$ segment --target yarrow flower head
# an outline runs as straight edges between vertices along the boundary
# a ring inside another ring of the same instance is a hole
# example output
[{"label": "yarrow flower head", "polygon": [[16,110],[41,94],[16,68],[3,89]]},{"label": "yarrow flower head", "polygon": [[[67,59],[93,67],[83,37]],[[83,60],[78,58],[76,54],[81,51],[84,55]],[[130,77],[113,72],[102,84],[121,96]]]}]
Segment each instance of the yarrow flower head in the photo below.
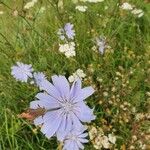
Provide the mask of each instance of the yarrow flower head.
[{"label": "yarrow flower head", "polygon": [[62,54],[63,52],[67,58],[72,57],[76,55],[75,48],[75,43],[73,42],[69,42],[65,44],[59,44],[59,50]]},{"label": "yarrow flower head", "polygon": [[121,9],[126,10],[132,10],[133,9],[132,5],[126,2],[124,2],[120,7]]},{"label": "yarrow flower head", "polygon": [[103,129],[101,128],[97,128],[94,126],[93,125],[89,131],[89,136],[92,143],[95,149],[99,150],[103,148],[102,147],[106,149],[110,149],[112,145],[115,145],[116,143],[116,137],[113,133],[109,134],[106,136],[104,133]]},{"label": "yarrow flower head", "polygon": [[85,12],[86,11],[88,7],[87,6],[83,6],[79,5],[78,6],[77,5],[75,9],[80,11],[81,12]]},{"label": "yarrow flower head", "polygon": [[76,72],[74,72],[71,76],[70,75],[68,79],[70,83],[76,81],[79,77],[82,81],[83,78],[85,78],[86,74],[84,73],[82,69],[77,69]]},{"label": "yarrow flower head", "polygon": [[103,2],[105,0],[82,0],[80,1],[87,2],[95,3],[99,2]]},{"label": "yarrow flower head", "polygon": [[138,9],[133,5],[130,4],[126,2],[124,3],[119,7],[124,10],[127,10],[132,11],[130,12],[139,18],[143,16],[144,15],[144,11],[142,9]]},{"label": "yarrow flower head", "polygon": [[142,17],[144,14],[143,10],[141,9],[136,9],[135,7],[135,9],[131,11],[131,13],[138,16],[138,18]]},{"label": "yarrow flower head", "polygon": [[17,62],[17,65],[16,65],[12,67],[11,68],[11,74],[16,80],[24,82],[28,82],[27,81],[29,77],[32,78],[32,73],[33,69],[31,63],[30,65],[21,63],[22,62]]},{"label": "yarrow flower head", "polygon": [[5,13],[2,11],[0,11],[0,15],[3,15]]},{"label": "yarrow flower head", "polygon": [[89,135],[86,133],[82,133],[87,129],[82,129],[80,130],[73,130],[65,137],[64,141],[64,145],[63,150],[75,150],[84,149],[84,145],[81,143],[88,143],[88,140],[85,138]]},{"label": "yarrow flower head", "polygon": [[109,141],[113,144],[117,143],[116,142],[116,136],[113,134],[108,134]]},{"label": "yarrow flower head", "polygon": [[62,41],[63,40],[65,39],[65,36],[67,36],[67,38],[73,40],[75,35],[75,32],[73,28],[73,24],[69,23],[66,23],[64,27],[65,28],[60,28],[57,33]]},{"label": "yarrow flower head", "polygon": [[39,89],[44,90],[44,92],[38,93],[36,96],[37,100],[31,102],[30,105],[30,109],[37,109],[41,108],[45,109],[45,113],[43,115],[39,116],[35,119],[34,120],[34,124],[37,125],[42,125],[41,130],[41,131],[47,138],[51,138],[52,136],[56,135],[59,141],[63,141],[63,140],[72,129],[79,129],[83,127],[82,123],[80,122],[90,122],[96,118],[93,114],[93,109],[91,109],[85,104],[84,100],[88,97],[94,93],[94,88],[90,87],[81,88],[81,80],[79,79],[70,86],[68,81],[67,80],[64,76],[60,76],[54,75],[53,77],[52,75],[52,80],[53,84],[51,83],[47,80],[43,81]]},{"label": "yarrow flower head", "polygon": [[35,5],[35,2],[36,4],[38,0],[33,0],[27,3],[26,4],[24,7],[24,9],[29,9]]},{"label": "yarrow flower head", "polygon": [[46,80],[46,78],[44,74],[45,73],[39,72],[36,73],[36,71],[33,75],[35,81],[38,87],[39,86],[40,88],[41,83]]}]

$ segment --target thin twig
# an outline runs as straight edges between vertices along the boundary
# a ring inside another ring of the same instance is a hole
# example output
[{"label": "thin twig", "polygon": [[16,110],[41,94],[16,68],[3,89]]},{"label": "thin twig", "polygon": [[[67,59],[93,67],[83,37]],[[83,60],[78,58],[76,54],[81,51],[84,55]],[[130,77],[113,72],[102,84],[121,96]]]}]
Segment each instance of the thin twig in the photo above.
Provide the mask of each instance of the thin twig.
[{"label": "thin twig", "polygon": [[[32,25],[30,23],[24,16],[19,13],[18,12],[18,16],[19,16],[28,24],[31,29],[32,30],[45,41],[48,41],[47,38],[43,37],[43,35],[42,35],[37,31],[36,31]],[[2,4],[8,8],[9,9],[13,11],[13,9],[3,2],[0,2]]]},{"label": "thin twig", "polygon": [[15,49],[13,46],[4,35],[0,32],[0,34],[3,38],[3,40],[4,38],[6,42],[14,51]]}]

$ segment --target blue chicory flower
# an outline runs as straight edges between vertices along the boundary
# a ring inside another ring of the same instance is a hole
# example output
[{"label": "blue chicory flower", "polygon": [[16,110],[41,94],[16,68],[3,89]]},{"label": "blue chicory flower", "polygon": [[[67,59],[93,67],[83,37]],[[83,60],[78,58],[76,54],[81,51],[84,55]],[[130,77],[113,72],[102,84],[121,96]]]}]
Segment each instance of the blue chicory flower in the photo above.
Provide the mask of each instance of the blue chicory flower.
[{"label": "blue chicory flower", "polygon": [[65,28],[60,28],[57,33],[62,41],[63,40],[65,39],[65,35],[68,37],[66,38],[73,40],[75,35],[75,32],[73,28],[73,24],[69,23],[66,23],[64,27]]},{"label": "blue chicory flower", "polygon": [[86,138],[88,135],[88,133],[84,133],[84,132],[86,129],[86,128],[84,129],[84,128],[80,130],[73,130],[65,137],[64,141],[64,145],[63,150],[75,150],[84,149],[84,147],[83,143],[88,143],[88,140]]},{"label": "blue chicory flower", "polygon": [[73,129],[77,129],[83,127],[82,123],[80,122],[90,122],[96,118],[93,114],[93,109],[91,109],[85,104],[84,100],[88,97],[94,93],[94,88],[90,87],[81,88],[81,80],[79,79],[73,83],[71,87],[70,86],[68,80],[64,77],[66,76],[61,76],[53,75],[52,78],[53,84],[46,80],[41,83],[40,88],[42,90],[44,90],[44,92],[38,93],[36,96],[37,100],[31,102],[30,104],[30,108],[33,109],[43,108],[45,109],[45,113],[41,116],[37,117],[34,121],[35,126],[36,125],[42,125],[41,130],[41,131],[47,138],[51,138],[52,136],[56,135],[59,141],[63,141],[64,137]]},{"label": "blue chicory flower", "polygon": [[21,63],[22,62],[17,62],[17,65],[16,65],[12,67],[11,68],[11,75],[17,80],[23,82],[27,82],[27,81],[30,76],[31,79],[33,75],[32,74],[33,69],[31,63],[30,65]]},{"label": "blue chicory flower", "polygon": [[36,71],[33,75],[36,85],[40,87],[42,82],[46,80],[46,78],[44,74],[45,73],[39,72],[36,73]]},{"label": "blue chicory flower", "polygon": [[74,39],[75,33],[75,31],[73,29],[73,24],[69,23],[67,23],[64,28],[66,34],[69,39]]}]

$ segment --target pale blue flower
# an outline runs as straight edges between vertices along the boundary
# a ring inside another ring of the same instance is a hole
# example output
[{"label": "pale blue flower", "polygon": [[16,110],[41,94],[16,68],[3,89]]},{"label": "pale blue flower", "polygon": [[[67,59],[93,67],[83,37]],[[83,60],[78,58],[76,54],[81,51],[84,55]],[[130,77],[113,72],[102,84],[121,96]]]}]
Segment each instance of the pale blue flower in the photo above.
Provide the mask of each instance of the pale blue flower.
[{"label": "pale blue flower", "polygon": [[106,47],[106,42],[105,38],[99,37],[101,38],[96,38],[96,43],[98,47],[99,52],[103,55]]},{"label": "pale blue flower", "polygon": [[64,145],[63,150],[77,150],[84,149],[84,147],[83,143],[88,143],[88,140],[86,138],[88,135],[88,133],[84,133],[84,131],[87,129],[83,129],[79,130],[73,130],[65,137],[64,141]]},{"label": "pale blue flower", "polygon": [[66,34],[69,39],[74,39],[75,33],[75,31],[73,29],[73,24],[69,23],[67,23],[64,28]]},{"label": "pale blue flower", "polygon": [[44,74],[45,73],[39,72],[36,73],[36,71],[33,75],[35,82],[37,85],[38,86],[40,87],[41,83],[45,80],[46,80],[46,78]]},{"label": "pale blue flower", "polygon": [[33,69],[31,63],[30,65],[21,63],[22,62],[17,62],[17,65],[16,65],[12,67],[11,68],[11,75],[17,80],[23,82],[27,82],[27,81],[29,77],[32,78],[32,73]]},{"label": "pale blue flower", "polygon": [[69,39],[73,40],[75,35],[75,32],[73,28],[73,24],[69,23],[66,23],[64,27],[65,28],[60,28],[57,33],[58,34],[60,39],[63,40],[65,40],[65,36]]},{"label": "pale blue flower", "polygon": [[45,109],[46,113],[42,116],[40,116],[34,120],[34,124],[37,125],[42,125],[41,132],[48,138],[52,137],[52,136],[56,135],[59,141],[62,141],[67,134],[73,129],[75,129],[83,127],[82,123],[80,122],[90,122],[96,118],[93,114],[93,109],[91,109],[85,104],[84,100],[88,97],[94,93],[94,88],[90,87],[81,88],[81,80],[79,79],[70,86],[68,80],[64,77],[66,76],[60,76],[54,75],[53,77],[52,75],[52,80],[53,84],[46,80],[41,83],[40,88],[40,89],[44,91],[45,92],[38,93],[36,96],[37,100],[31,102],[30,104],[30,108],[32,109],[36,109],[40,107]]}]

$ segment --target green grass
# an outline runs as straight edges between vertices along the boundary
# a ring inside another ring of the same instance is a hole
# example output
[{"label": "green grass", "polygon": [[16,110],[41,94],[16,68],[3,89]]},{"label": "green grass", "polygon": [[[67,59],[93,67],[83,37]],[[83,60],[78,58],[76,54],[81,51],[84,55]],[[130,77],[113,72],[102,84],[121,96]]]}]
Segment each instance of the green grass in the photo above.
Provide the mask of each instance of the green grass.
[{"label": "green grass", "polygon": [[[39,129],[34,133],[35,126],[25,120],[18,118],[17,115],[26,110],[33,99],[38,90],[34,85],[17,82],[11,75],[11,67],[18,61],[33,65],[34,70],[44,72],[49,80],[52,74],[61,74],[67,77],[79,68],[83,69],[86,74],[86,80],[82,82],[85,85],[93,85],[96,90],[95,94],[86,101],[91,106],[96,108],[94,112],[98,117],[92,124],[100,127],[104,129],[110,125],[112,126],[109,132],[106,128],[106,133],[110,132],[115,129],[115,133],[118,137],[116,146],[119,150],[124,144],[128,150],[133,132],[133,124],[138,123],[134,120],[137,113],[148,113],[150,106],[150,98],[145,94],[150,91],[150,79],[149,75],[150,71],[150,29],[150,4],[142,2],[144,0],[130,0],[130,3],[143,10],[145,14],[142,18],[137,18],[127,11],[121,11],[117,5],[121,0],[106,0],[102,3],[90,4],[92,3],[78,3],[88,6],[88,10],[84,13],[75,10],[76,5],[70,0],[64,0],[64,9],[57,8],[56,0],[40,0],[34,7],[27,11],[23,11],[24,0],[0,0],[0,10],[4,11],[4,15],[0,15],[0,150],[55,150],[58,144],[55,138],[49,140],[43,136]],[[58,48],[60,41],[57,36],[57,30],[68,22],[74,23],[76,34],[75,40],[76,44],[76,57],[69,59],[59,52]],[[102,56],[91,49],[94,45],[92,39],[99,35],[103,35],[107,38],[107,42],[111,48]],[[141,129],[139,132],[147,134],[150,122],[145,119],[140,123]],[[120,110],[120,105],[128,101],[131,105],[127,111]],[[85,150],[94,149],[91,144],[87,144]],[[42,13],[38,12],[43,5],[47,9]],[[12,15],[15,9],[20,13],[16,17]],[[122,117],[126,115],[129,116],[129,123]],[[122,76],[118,77],[115,72],[120,72]],[[114,92],[111,91],[113,86],[117,90]],[[135,114],[132,112],[133,106],[136,110]],[[107,98],[102,94],[108,92]],[[113,100],[113,105],[108,102]],[[105,11],[105,6],[109,7]],[[103,81],[99,82],[100,77]],[[101,105],[99,101],[103,101]],[[104,119],[107,123],[103,123]]]}]

